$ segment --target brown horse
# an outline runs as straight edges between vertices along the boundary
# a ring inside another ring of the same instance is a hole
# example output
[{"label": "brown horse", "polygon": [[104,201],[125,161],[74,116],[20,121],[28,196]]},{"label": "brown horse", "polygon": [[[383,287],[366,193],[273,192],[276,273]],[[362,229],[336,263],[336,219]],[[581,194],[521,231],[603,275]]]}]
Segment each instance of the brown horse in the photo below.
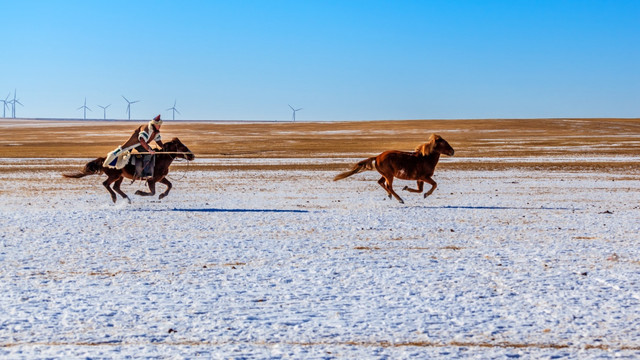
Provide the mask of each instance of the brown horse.
[{"label": "brown horse", "polygon": [[375,162],[375,168],[382,176],[378,182],[385,190],[390,198],[393,196],[401,203],[405,203],[393,189],[392,185],[394,177],[405,180],[417,180],[417,189],[413,189],[406,186],[402,190],[420,193],[423,191],[423,185],[425,181],[432,186],[430,190],[424,194],[425,198],[433,193],[438,184],[431,178],[438,162],[441,154],[452,156],[454,155],[454,150],[448,143],[448,142],[438,135],[432,133],[428,142],[417,147],[415,152],[405,152],[394,150],[386,151],[377,156],[371,157],[358,163],[349,171],[340,174],[335,177],[334,181],[340,180],[360,172],[368,170],[372,170]]},{"label": "brown horse", "polygon": [[[161,151],[157,151],[153,176],[146,180],[149,188],[150,192],[136,191],[135,195],[147,196],[151,196],[155,195],[155,185],[158,181],[167,186],[167,189],[159,195],[159,199],[166,197],[171,189],[173,185],[165,178],[169,171],[169,167],[175,158],[183,158],[187,160],[194,160],[195,156],[191,152],[178,138],[173,138],[170,142],[164,143]],[[132,202],[125,193],[119,188],[124,178],[135,179],[136,170],[134,164],[127,164],[124,168],[119,169],[104,167],[103,164],[105,157],[101,157],[87,163],[82,172],[71,174],[62,174],[68,178],[80,178],[89,175],[105,173],[108,177],[103,183],[104,186],[109,192],[114,203],[117,199],[114,190],[130,203]],[[113,182],[113,190],[109,187]]]}]

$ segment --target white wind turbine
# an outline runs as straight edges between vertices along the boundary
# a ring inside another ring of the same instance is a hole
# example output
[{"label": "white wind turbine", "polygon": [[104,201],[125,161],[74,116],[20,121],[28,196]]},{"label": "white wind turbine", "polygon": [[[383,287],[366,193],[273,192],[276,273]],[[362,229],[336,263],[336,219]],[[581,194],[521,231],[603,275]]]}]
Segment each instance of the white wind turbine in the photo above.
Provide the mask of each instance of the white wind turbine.
[{"label": "white wind turbine", "polygon": [[294,123],[296,120],[296,112],[302,110],[302,108],[295,109],[290,105],[288,105],[291,109],[293,111],[293,115],[292,117]]},{"label": "white wind turbine", "polygon": [[123,99],[128,103],[126,111],[128,115],[128,119],[131,120],[130,112],[131,104],[133,104],[139,102],[140,100],[133,101],[129,101],[127,98],[122,95]]},{"label": "white wind turbine", "polygon": [[3,102],[3,118],[6,118],[6,109],[9,108],[8,103],[10,103],[9,98],[10,94],[10,92],[4,100],[0,100],[0,102]]},{"label": "white wind turbine", "polygon": [[77,110],[83,109],[84,110],[83,113],[84,117],[83,115],[84,120],[86,120],[86,110],[92,111],[91,109],[86,106],[86,97],[84,100],[84,105],[78,108]]},{"label": "white wind turbine", "polygon": [[174,104],[172,108],[166,109],[166,111],[172,110],[171,111],[173,112],[173,116],[172,120],[175,120],[175,113],[177,112],[179,115],[180,113],[176,108],[176,100],[174,100]]},{"label": "white wind turbine", "polygon": [[22,106],[24,106],[16,97],[16,92],[17,92],[14,88],[14,96],[12,100],[10,102],[12,105],[12,118],[16,118],[15,105],[18,104]]},{"label": "white wind turbine", "polygon": [[110,106],[112,105],[110,104],[106,106],[96,105],[99,107],[103,109],[103,116],[105,117],[103,117],[106,121],[106,109]]}]

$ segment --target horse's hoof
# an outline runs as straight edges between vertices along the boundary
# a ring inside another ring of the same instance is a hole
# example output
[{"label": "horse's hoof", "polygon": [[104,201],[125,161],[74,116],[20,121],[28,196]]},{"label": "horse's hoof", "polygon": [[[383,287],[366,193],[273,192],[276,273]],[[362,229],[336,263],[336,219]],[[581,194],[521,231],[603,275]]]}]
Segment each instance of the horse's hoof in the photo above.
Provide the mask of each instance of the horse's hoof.
[{"label": "horse's hoof", "polygon": [[408,186],[406,186],[401,190],[406,191],[408,190]]},{"label": "horse's hoof", "polygon": [[141,195],[142,193],[142,191],[141,190],[137,190],[135,193],[135,195]]},{"label": "horse's hoof", "polygon": [[164,198],[165,197],[167,196],[164,194],[160,194],[162,195],[159,195],[158,199],[160,200]]},{"label": "horse's hoof", "polygon": [[404,204],[404,201],[400,199],[399,202],[402,204]]}]

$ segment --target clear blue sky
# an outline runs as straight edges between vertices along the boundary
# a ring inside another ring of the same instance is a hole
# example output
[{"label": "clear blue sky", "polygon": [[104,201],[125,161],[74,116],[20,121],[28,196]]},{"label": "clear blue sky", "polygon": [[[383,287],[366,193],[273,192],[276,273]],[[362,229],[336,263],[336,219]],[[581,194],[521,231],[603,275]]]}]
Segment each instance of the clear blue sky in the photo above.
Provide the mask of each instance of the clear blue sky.
[{"label": "clear blue sky", "polygon": [[170,120],[169,109],[177,99],[178,120],[289,120],[292,115],[288,105],[304,108],[296,114],[300,121],[455,118],[607,117],[640,117],[640,0],[593,1],[519,1],[378,1],[374,0],[308,1],[304,0],[220,1],[2,1],[0,8],[1,21],[0,92],[2,99],[15,89],[24,107],[17,106],[17,117],[52,117],[81,118],[84,97],[92,110],[87,117],[102,118],[102,110],[97,105],[112,105],[107,111],[108,118],[126,118],[124,97],[141,102],[132,106],[132,119],[148,119],[159,113]]}]

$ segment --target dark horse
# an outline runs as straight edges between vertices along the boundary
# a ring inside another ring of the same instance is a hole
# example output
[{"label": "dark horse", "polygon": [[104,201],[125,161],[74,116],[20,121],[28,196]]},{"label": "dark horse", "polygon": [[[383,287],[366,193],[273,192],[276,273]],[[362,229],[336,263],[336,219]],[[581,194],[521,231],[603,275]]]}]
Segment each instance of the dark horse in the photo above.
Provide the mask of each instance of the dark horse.
[{"label": "dark horse", "polygon": [[[136,191],[135,195],[147,196],[151,196],[155,195],[155,185],[158,181],[168,187],[163,193],[159,195],[159,199],[166,197],[171,189],[173,185],[165,178],[169,171],[169,167],[175,158],[183,158],[187,160],[193,160],[195,157],[187,147],[177,138],[173,138],[170,142],[164,143],[161,152],[157,150],[153,177],[146,179],[150,192]],[[134,175],[136,171],[134,164],[127,164],[124,168],[119,169],[104,167],[103,164],[105,157],[101,157],[87,163],[82,172],[71,174],[63,174],[63,176],[70,178],[80,178],[89,175],[105,173],[108,177],[103,183],[104,187],[108,190],[114,203],[117,199],[114,190],[130,203],[131,201],[125,193],[119,188],[124,178],[135,179]],[[110,186],[113,182],[113,191]]]},{"label": "dark horse", "polygon": [[340,174],[335,177],[334,181],[340,180],[360,172],[368,170],[372,170],[375,162],[375,168],[382,176],[378,182],[388,193],[389,199],[393,196],[401,203],[405,203],[393,189],[392,185],[394,177],[405,180],[417,180],[417,189],[413,189],[405,186],[403,190],[420,193],[423,191],[423,185],[425,181],[432,186],[430,190],[424,194],[425,198],[433,193],[437,186],[436,182],[431,178],[438,162],[441,154],[452,156],[454,155],[454,150],[448,143],[448,142],[438,135],[432,133],[428,142],[417,147],[415,152],[405,152],[394,150],[386,151],[377,156],[371,157],[358,163],[349,171]]}]

